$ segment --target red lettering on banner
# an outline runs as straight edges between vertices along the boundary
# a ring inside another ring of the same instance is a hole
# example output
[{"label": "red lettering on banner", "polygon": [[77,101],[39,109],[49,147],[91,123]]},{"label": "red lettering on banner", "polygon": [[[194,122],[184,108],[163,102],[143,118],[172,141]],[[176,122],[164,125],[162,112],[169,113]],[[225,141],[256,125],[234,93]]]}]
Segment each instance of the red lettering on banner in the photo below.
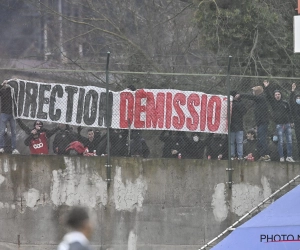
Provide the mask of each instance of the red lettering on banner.
[{"label": "red lettering on banner", "polygon": [[142,99],[147,97],[147,93],[142,89],[141,90],[137,90],[135,96],[135,105],[134,122],[134,127],[137,128],[144,128],[145,126],[145,122],[140,120],[141,113],[145,112],[145,105],[142,105],[141,100],[142,102]]},{"label": "red lettering on banner", "polygon": [[172,93],[168,92],[167,91],[166,106],[166,124],[165,126],[168,130],[171,126],[171,122],[172,112]]},{"label": "red lettering on banner", "polygon": [[207,112],[207,95],[203,94],[202,97],[201,102],[200,119],[200,131],[204,131],[206,127],[207,114],[206,110]]},{"label": "red lettering on banner", "polygon": [[156,102],[155,104],[154,94],[151,92],[147,92],[146,114],[146,128],[156,128],[158,124],[158,128],[163,128],[164,124],[164,114],[165,98],[165,94],[163,93],[158,93],[156,98]]},{"label": "red lettering on banner", "polygon": [[132,93],[128,92],[122,92],[120,95],[120,128],[128,128],[128,120],[133,121],[133,114],[134,98]]},{"label": "red lettering on banner", "polygon": [[195,106],[199,106],[200,104],[200,99],[198,95],[196,94],[192,94],[188,97],[187,101],[188,109],[192,117],[193,118],[187,118],[186,121],[186,125],[188,129],[193,131],[197,129],[199,122],[199,116],[195,109]]},{"label": "red lettering on banner", "polygon": [[[226,125],[226,120],[222,120],[221,113],[223,103],[225,102],[224,97],[204,94],[195,92],[190,94],[177,92],[174,96],[171,92],[166,92],[163,90],[159,92],[145,91],[143,88],[134,92],[120,92],[120,128],[128,128],[128,121],[133,121],[133,128],[158,129],[170,129],[192,131],[223,132]],[[221,131],[221,123],[223,127]]]},{"label": "red lettering on banner", "polygon": [[181,93],[176,93],[173,100],[173,104],[174,108],[178,115],[178,117],[176,116],[173,117],[173,124],[174,128],[178,129],[182,129],[183,125],[184,127],[185,120],[185,116],[183,111],[182,110],[180,105],[185,105],[186,103],[186,97],[185,95]]},{"label": "red lettering on banner", "polygon": [[219,129],[221,117],[221,99],[217,96],[212,96],[208,102],[207,109],[207,123],[208,129],[212,132],[216,131]]}]

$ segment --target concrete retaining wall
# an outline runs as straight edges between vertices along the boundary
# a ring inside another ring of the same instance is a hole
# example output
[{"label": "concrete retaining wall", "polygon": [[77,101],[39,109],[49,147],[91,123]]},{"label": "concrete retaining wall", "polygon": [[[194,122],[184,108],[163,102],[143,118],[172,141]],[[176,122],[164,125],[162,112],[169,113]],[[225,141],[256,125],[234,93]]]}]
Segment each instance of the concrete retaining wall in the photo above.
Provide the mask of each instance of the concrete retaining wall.
[{"label": "concrete retaining wall", "polygon": [[63,222],[65,213],[72,206],[78,204],[88,206],[95,228],[94,236],[92,240],[93,249],[127,250],[148,250],[152,249],[173,250],[182,250],[197,249],[216,236],[253,207],[280,187],[299,174],[300,164],[284,164],[269,162],[234,162],[233,185],[231,191],[227,186],[228,178],[226,170],[227,161],[161,159],[117,158],[112,159],[112,174],[113,180],[107,189],[106,177],[105,158],[97,157],[77,157],[1,155],[0,163],[0,250],[54,250],[66,231]]}]

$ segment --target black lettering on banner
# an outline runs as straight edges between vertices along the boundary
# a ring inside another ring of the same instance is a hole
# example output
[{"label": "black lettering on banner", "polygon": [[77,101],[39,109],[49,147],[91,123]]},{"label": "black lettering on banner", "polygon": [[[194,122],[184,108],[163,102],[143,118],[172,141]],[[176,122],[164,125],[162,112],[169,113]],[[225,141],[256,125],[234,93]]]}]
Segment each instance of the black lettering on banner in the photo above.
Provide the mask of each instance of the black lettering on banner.
[{"label": "black lettering on banner", "polygon": [[86,95],[84,105],[84,114],[83,118],[84,122],[86,125],[90,125],[94,123],[96,119],[97,112],[98,94],[95,90],[89,90]]},{"label": "black lettering on banner", "polygon": [[19,93],[18,92],[18,82],[14,80],[12,80],[7,83],[7,84],[11,86],[14,90],[15,94]]},{"label": "black lettering on banner", "polygon": [[78,92],[78,88],[77,87],[67,86],[65,88],[65,92],[68,94],[67,99],[67,103],[66,118],[66,122],[70,122],[72,121],[73,109],[74,94]]},{"label": "black lettering on banner", "polygon": [[[294,240],[294,235],[289,234],[287,237],[287,240]],[[298,234],[298,238],[299,240],[299,236]]]},{"label": "black lettering on banner", "polygon": [[[8,84],[12,87],[14,95],[14,100],[16,104],[18,100],[18,89],[19,89],[17,81],[13,80],[11,81],[9,81]],[[17,112],[16,114],[17,111],[17,107],[15,106],[14,106],[14,112],[16,116]]]},{"label": "black lettering on banner", "polygon": [[99,111],[98,124],[99,126],[103,126],[103,120],[105,125],[106,126],[110,127],[111,126],[112,118],[113,97],[113,93],[111,92],[109,92],[108,114],[108,118],[109,118],[108,122],[106,122],[106,92],[101,92],[100,94]]},{"label": "black lettering on banner", "polygon": [[80,88],[79,91],[78,103],[77,108],[77,112],[76,121],[79,125],[81,123],[82,119],[83,110],[83,106],[84,100],[85,90],[84,88]]},{"label": "black lettering on banner", "polygon": [[[25,88],[26,95],[25,100],[23,116],[28,117],[35,118],[36,117],[37,101],[38,89],[38,85],[34,83],[28,82],[27,81]],[[29,113],[30,111],[30,115]]]},{"label": "black lettering on banner", "polygon": [[44,104],[49,104],[49,98],[45,97],[45,91],[50,91],[51,89],[51,85],[40,85],[39,91],[38,106],[37,118],[42,119],[47,119],[47,113],[43,111]]},{"label": "black lettering on banner", "polygon": [[17,102],[18,98],[18,88],[19,90],[18,82],[14,80],[10,81],[7,83],[12,87],[14,91],[14,95],[16,95],[14,97]]},{"label": "black lettering on banner", "polygon": [[24,81],[20,81],[19,84],[18,102],[18,116],[21,116],[23,112],[24,106],[25,90],[25,83]]},{"label": "black lettering on banner", "polygon": [[61,109],[55,109],[56,98],[56,94],[58,98],[61,98],[63,95],[63,89],[61,85],[55,85],[52,89],[50,97],[49,112],[49,117],[52,121],[56,121],[60,119],[61,115]]},{"label": "black lettering on banner", "polygon": [[298,235],[298,239],[296,240],[300,240],[300,235]]}]

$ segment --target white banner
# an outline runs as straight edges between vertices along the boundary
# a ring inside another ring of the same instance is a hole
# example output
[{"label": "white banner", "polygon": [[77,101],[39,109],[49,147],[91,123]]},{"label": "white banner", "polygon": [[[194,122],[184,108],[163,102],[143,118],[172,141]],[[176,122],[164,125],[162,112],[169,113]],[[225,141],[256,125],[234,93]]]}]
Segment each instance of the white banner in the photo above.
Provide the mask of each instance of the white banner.
[{"label": "white banner", "polygon": [[[125,129],[130,125],[132,129],[155,130],[168,130],[222,133],[227,133],[227,96],[213,95],[197,92],[163,89],[139,89],[135,91],[126,90],[119,92],[109,92],[109,124],[112,128]],[[106,128],[106,89],[92,86],[77,86],[64,84],[35,82],[16,79],[18,80],[9,80],[8,84],[14,89],[17,105],[17,117],[22,119],[39,120],[51,122],[68,124],[77,126],[98,127]]]},{"label": "white banner", "polygon": [[[294,16],[294,32],[293,30],[294,38],[294,53],[300,53],[300,16],[298,15],[299,16]],[[299,7],[300,9],[300,6]]]}]

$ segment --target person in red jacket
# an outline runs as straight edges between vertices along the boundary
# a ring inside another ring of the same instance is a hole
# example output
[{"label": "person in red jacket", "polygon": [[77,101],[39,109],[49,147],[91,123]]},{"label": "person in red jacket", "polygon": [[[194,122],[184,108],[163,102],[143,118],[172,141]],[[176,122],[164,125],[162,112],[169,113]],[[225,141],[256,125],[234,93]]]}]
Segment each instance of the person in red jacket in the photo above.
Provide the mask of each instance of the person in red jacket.
[{"label": "person in red jacket", "polygon": [[30,152],[32,154],[49,154],[48,141],[49,138],[56,133],[59,129],[59,127],[56,127],[50,130],[43,128],[43,122],[41,121],[35,121],[34,123],[34,127],[35,128],[31,129],[24,124],[20,119],[17,119],[18,123],[23,130],[29,135],[25,140],[24,142],[26,146],[29,146]]}]

